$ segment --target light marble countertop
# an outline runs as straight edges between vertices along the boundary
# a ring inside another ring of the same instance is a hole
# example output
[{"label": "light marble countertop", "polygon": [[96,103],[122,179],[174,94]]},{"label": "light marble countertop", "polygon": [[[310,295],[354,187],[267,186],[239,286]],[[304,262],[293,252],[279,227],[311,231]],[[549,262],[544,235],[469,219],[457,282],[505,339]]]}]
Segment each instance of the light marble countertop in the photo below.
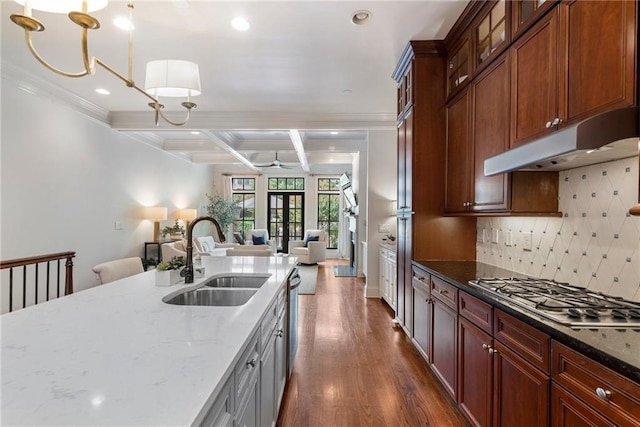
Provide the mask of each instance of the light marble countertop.
[{"label": "light marble countertop", "polygon": [[296,260],[288,257],[202,257],[207,277],[223,273],[268,273],[272,276],[245,305],[237,307],[212,307],[168,305],[161,298],[180,289],[197,286],[206,279],[196,279],[193,285],[178,284],[168,287],[155,287],[155,271],[144,273],[1,316],[1,425],[123,425],[134,426],[190,425],[205,406],[210,405],[233,367],[246,341],[257,328],[262,317]]}]

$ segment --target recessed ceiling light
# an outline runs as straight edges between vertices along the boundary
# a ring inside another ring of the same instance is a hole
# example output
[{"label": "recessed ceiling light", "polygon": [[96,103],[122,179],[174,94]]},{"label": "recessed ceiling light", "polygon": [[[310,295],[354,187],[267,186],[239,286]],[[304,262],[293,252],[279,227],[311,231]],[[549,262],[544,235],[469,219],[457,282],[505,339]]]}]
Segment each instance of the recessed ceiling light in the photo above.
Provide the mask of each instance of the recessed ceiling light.
[{"label": "recessed ceiling light", "polygon": [[352,90],[348,89],[344,90],[343,89],[343,94],[344,96],[348,96],[352,94]]},{"label": "recessed ceiling light", "polygon": [[114,25],[118,28],[125,31],[133,30],[134,26],[132,22],[126,17],[118,17],[113,20]]},{"label": "recessed ceiling light", "polygon": [[247,31],[250,27],[250,26],[249,22],[245,19],[241,17],[240,17],[233,19],[231,22],[232,27],[237,30],[240,31]]},{"label": "recessed ceiling light", "polygon": [[336,135],[339,133],[336,131],[331,131],[330,134],[332,135]]},{"label": "recessed ceiling light", "polygon": [[103,88],[98,88],[95,90],[98,94],[105,95],[109,95],[110,93],[109,91]]},{"label": "recessed ceiling light", "polygon": [[200,135],[200,132],[198,131],[191,131],[190,133],[194,135]]},{"label": "recessed ceiling light", "polygon": [[358,25],[363,25],[369,22],[372,18],[372,14],[370,11],[364,10],[358,10],[352,14],[351,21],[353,24]]}]

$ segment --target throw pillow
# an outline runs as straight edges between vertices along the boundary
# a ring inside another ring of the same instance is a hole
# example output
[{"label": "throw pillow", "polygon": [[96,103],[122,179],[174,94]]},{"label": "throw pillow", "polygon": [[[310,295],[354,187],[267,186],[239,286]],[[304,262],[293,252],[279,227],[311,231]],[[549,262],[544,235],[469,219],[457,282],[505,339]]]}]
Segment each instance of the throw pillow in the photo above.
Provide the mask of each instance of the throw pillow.
[{"label": "throw pillow", "polygon": [[266,244],[266,239],[264,235],[257,236],[253,235],[252,237],[253,245],[262,245]]},{"label": "throw pillow", "polygon": [[317,235],[307,235],[305,240],[304,247],[308,247],[308,243],[314,241],[319,241],[319,236]]},{"label": "throw pillow", "polygon": [[245,240],[244,239],[239,232],[234,232],[233,235],[235,240],[238,244],[243,245],[245,244]]}]

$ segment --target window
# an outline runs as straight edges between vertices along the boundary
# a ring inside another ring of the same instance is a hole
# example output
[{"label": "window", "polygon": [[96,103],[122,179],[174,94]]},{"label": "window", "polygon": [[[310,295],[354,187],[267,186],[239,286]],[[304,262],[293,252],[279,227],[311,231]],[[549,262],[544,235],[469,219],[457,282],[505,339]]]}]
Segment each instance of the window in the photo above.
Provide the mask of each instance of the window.
[{"label": "window", "polygon": [[234,232],[238,232],[244,237],[246,231],[255,228],[255,178],[232,178],[232,198],[233,202],[238,208],[236,211],[236,217],[234,220],[233,228]]},{"label": "window", "polygon": [[304,190],[304,178],[268,178],[268,190]]},{"label": "window", "polygon": [[336,249],[338,240],[340,216],[340,203],[339,182],[339,178],[318,178],[318,228],[324,230],[327,234],[327,247],[330,249]]}]

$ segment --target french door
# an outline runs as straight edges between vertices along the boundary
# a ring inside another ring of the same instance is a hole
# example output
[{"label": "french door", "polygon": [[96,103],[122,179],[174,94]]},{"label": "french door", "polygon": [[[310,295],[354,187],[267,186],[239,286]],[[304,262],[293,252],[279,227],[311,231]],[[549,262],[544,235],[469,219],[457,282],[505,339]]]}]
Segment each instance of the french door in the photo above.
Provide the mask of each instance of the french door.
[{"label": "french door", "polygon": [[303,238],[304,228],[304,193],[300,192],[268,192],[268,223],[270,239],[275,240],[278,252],[288,253],[288,244],[289,240],[298,240]]}]

